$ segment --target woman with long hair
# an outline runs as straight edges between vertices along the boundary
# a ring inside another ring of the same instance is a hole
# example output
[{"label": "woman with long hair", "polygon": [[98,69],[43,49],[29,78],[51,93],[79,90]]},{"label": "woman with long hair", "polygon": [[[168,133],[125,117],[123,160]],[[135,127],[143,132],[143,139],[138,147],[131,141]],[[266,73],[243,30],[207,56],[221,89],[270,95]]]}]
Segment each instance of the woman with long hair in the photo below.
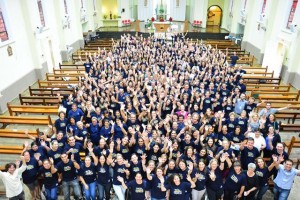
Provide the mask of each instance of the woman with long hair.
[{"label": "woman with long hair", "polygon": [[110,191],[112,187],[112,183],[109,171],[111,163],[112,163],[112,157],[114,146],[114,142],[111,142],[110,144],[110,148],[108,157],[106,159],[105,155],[101,154],[98,160],[100,161],[96,164],[97,170],[97,179],[96,179],[99,196],[99,200],[104,200],[104,193],[105,195],[105,199],[110,199]]},{"label": "woman with long hair", "polygon": [[268,182],[268,178],[270,177],[272,169],[274,168],[276,164],[276,163],[273,158],[273,163],[272,161],[271,165],[267,166],[263,158],[261,157],[260,157],[256,159],[257,165],[255,172],[258,178],[258,182],[257,195],[256,200],[262,200],[269,187]]},{"label": "woman with long hair", "polygon": [[171,182],[171,184],[165,186],[164,183],[164,178],[160,179],[161,183],[161,190],[164,191],[169,190],[169,195],[168,199],[173,200],[189,200],[189,193],[188,195],[186,191],[195,188],[195,184],[192,180],[190,176],[191,175],[188,175],[187,180],[187,182],[185,182],[181,180],[179,175],[177,174],[176,174],[172,177]]},{"label": "woman with long hair", "polygon": [[92,157],[94,162],[92,164],[92,160],[90,156],[86,156],[84,161],[85,162],[81,164],[79,172],[79,177],[82,184],[86,200],[96,200],[96,166],[98,162],[98,159],[93,152],[92,144],[91,142],[88,148],[89,152]]},{"label": "woman with long hair", "polygon": [[195,183],[196,186],[195,187],[192,191],[192,200],[201,200],[204,195],[206,191],[206,165],[204,160],[202,159],[201,158],[198,164],[198,167],[194,171],[192,177],[193,177],[192,179]]}]

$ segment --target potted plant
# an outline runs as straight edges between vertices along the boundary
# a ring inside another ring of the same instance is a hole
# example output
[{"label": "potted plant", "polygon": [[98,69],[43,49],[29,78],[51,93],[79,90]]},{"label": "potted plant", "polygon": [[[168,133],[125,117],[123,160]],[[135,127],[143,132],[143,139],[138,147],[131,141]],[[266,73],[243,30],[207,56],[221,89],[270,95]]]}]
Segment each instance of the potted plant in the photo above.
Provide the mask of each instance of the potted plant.
[{"label": "potted plant", "polygon": [[106,13],[104,16],[103,14],[103,18],[106,20],[108,16]]},{"label": "potted plant", "polygon": [[171,18],[170,16],[169,21],[172,22],[173,20],[172,16]]},{"label": "potted plant", "polygon": [[113,19],[117,19],[118,15],[114,14],[113,17]]},{"label": "potted plant", "polygon": [[152,16],[151,21],[154,22],[155,20],[154,16],[153,18]]}]

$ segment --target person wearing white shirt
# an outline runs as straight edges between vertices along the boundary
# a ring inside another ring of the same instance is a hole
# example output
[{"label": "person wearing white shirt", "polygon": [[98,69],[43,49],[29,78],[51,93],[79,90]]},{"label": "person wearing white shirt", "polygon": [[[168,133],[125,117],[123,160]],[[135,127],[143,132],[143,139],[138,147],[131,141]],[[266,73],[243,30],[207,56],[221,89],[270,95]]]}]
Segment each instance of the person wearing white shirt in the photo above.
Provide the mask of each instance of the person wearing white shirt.
[{"label": "person wearing white shirt", "polygon": [[24,164],[19,168],[20,161],[16,161],[16,163],[9,163],[5,165],[5,169],[7,172],[0,171],[0,177],[2,180],[5,186],[6,192],[6,197],[10,199],[8,200],[25,200],[25,198],[22,183],[20,179],[21,179],[21,175],[26,169],[26,163],[24,157],[25,156],[20,156],[21,159]]},{"label": "person wearing white shirt", "polygon": [[248,135],[248,137],[252,137],[254,140],[254,145],[259,151],[263,150],[266,146],[266,142],[264,137],[263,137],[258,129],[255,129],[254,132],[250,132]]}]

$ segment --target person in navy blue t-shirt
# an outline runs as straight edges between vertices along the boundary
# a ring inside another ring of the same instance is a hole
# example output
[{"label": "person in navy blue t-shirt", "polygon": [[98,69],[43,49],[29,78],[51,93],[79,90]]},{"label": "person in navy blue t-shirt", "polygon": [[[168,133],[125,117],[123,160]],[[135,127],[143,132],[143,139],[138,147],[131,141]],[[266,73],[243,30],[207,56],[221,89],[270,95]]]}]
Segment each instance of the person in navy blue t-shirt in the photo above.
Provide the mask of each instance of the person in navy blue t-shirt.
[{"label": "person in navy blue t-shirt", "polygon": [[87,156],[85,157],[85,161],[80,166],[79,174],[80,176],[79,177],[82,184],[85,196],[86,199],[88,200],[93,199],[91,200],[96,200],[96,166],[98,162],[98,159],[93,152],[93,148],[90,146],[88,149],[91,156],[92,156],[94,163],[92,163],[91,157]]},{"label": "person in navy blue t-shirt", "polygon": [[241,143],[240,150],[241,150],[241,154],[240,161],[241,159],[242,168],[245,170],[247,170],[247,167],[249,163],[255,163],[256,158],[259,157],[260,153],[256,147],[254,147],[254,139],[250,137],[249,139],[248,137],[247,143],[245,146],[244,143]]},{"label": "person in navy blue t-shirt", "polygon": [[[103,154],[99,156],[99,161],[97,165],[97,185],[99,196],[99,200],[104,200],[104,192],[105,194],[106,199],[110,199],[110,191],[112,187],[112,183],[109,171],[110,169],[110,165],[112,161],[111,157],[112,155],[112,153],[110,153],[107,159]],[[112,145],[115,143],[111,142],[111,146]]]},{"label": "person in navy blue t-shirt", "polygon": [[205,161],[202,159],[201,159],[198,164],[198,167],[195,169],[193,171],[191,176],[193,181],[194,181],[196,186],[192,191],[192,200],[201,200],[204,195],[206,191],[206,179],[207,181],[206,173],[207,169],[206,168]]},{"label": "person in navy blue t-shirt", "polygon": [[129,176],[129,171],[126,167],[124,163],[124,160],[121,154],[117,154],[115,163],[113,161],[111,165],[113,169],[113,187],[117,197],[118,197],[119,200],[124,200],[125,198],[125,190],[122,186],[122,184],[118,179],[117,177],[122,177],[120,178],[126,179],[126,176]]},{"label": "person in navy blue t-shirt", "polygon": [[146,181],[142,179],[142,177],[141,173],[137,173],[134,180],[128,181],[130,182],[125,183],[124,178],[123,178],[119,176],[117,177],[120,182],[122,183],[122,187],[125,189],[130,189],[131,193],[131,200],[142,200],[149,199],[149,192],[145,191],[148,190],[148,186]]},{"label": "person in navy blue t-shirt", "polygon": [[237,161],[233,164],[233,168],[230,169],[229,173],[224,185],[224,200],[233,200],[235,195],[239,199],[243,197],[243,193],[245,189],[246,183],[247,185],[247,180],[245,175],[242,170],[241,165],[242,164],[238,161]]},{"label": "person in navy blue t-shirt", "polygon": [[58,176],[57,172],[51,171],[51,166],[54,165],[54,162],[52,158],[50,158],[50,160],[47,159],[43,161],[43,165],[42,166],[39,170],[39,174],[42,176],[43,180],[43,184],[45,188],[46,195],[46,199],[49,200],[56,200],[57,198],[58,180]]},{"label": "person in navy blue t-shirt", "polygon": [[191,175],[188,175],[187,180],[188,182],[181,181],[180,176],[177,174],[175,174],[172,179],[170,184],[166,185],[164,185],[164,178],[160,179],[161,183],[161,187],[162,191],[170,190],[169,191],[169,198],[167,199],[178,200],[189,200],[189,195],[186,195],[187,191],[193,189],[191,188],[195,188],[195,184],[192,180],[190,176]]},{"label": "person in navy blue t-shirt", "polygon": [[151,199],[155,199],[162,200],[166,199],[166,191],[162,191],[161,186],[162,186],[161,179],[164,179],[163,182],[167,182],[164,180],[166,180],[164,176],[163,175],[163,168],[161,167],[157,167],[156,169],[156,173],[151,175],[151,172],[148,168],[147,171],[147,178],[149,181],[150,189]]},{"label": "person in navy blue t-shirt", "polygon": [[62,111],[60,112],[59,112],[58,116],[60,117],[55,121],[53,129],[54,131],[54,133],[63,132],[64,136],[66,133],[66,128],[68,124],[68,119],[64,116],[66,116],[66,113]]},{"label": "person in navy blue t-shirt", "polygon": [[69,142],[64,148],[64,153],[66,153],[69,157],[69,159],[71,155],[74,155],[74,157],[77,162],[77,163],[81,163],[80,156],[80,151],[83,151],[83,147],[80,143],[76,142],[75,143],[75,138],[73,137],[69,137]]},{"label": "person in navy blue t-shirt", "polygon": [[81,197],[81,192],[79,184],[77,177],[77,172],[80,168],[80,166],[76,161],[73,154],[71,155],[71,159],[69,159],[67,154],[63,153],[61,156],[62,161],[57,164],[56,166],[52,165],[51,168],[51,172],[53,173],[57,172],[61,175],[62,179],[62,183],[64,198],[66,200],[70,200],[70,187],[72,187],[74,192],[75,198],[76,199],[80,199]]},{"label": "person in navy blue t-shirt", "polygon": [[[26,162],[26,169],[22,174],[23,182],[28,188],[30,192],[33,199],[40,198],[40,192],[39,185],[37,179],[38,172],[39,168],[39,163],[36,158],[40,158],[38,156],[34,157],[31,157],[29,151],[25,151],[23,154],[24,157]],[[22,162],[21,161],[20,167],[22,166]]]},{"label": "person in navy blue t-shirt", "polygon": [[52,144],[51,147],[50,151],[48,151],[48,158],[52,158],[54,162],[55,165],[61,161],[61,154],[63,153],[63,149],[60,147],[59,146],[57,140],[53,140],[51,144]]},{"label": "person in navy blue t-shirt", "polygon": [[76,122],[81,121],[82,121],[84,115],[83,111],[79,108],[78,109],[76,103],[74,103],[72,104],[72,108],[68,113],[68,118],[73,117],[74,117]]}]

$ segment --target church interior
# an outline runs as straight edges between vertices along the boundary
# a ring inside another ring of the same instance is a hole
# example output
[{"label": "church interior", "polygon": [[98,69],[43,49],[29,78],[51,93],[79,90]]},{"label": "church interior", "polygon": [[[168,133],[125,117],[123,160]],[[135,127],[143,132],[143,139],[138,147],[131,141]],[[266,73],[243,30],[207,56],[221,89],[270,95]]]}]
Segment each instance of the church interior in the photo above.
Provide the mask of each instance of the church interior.
[{"label": "church interior", "polygon": [[[300,4],[297,0],[178,0],[0,0],[0,150],[0,169],[4,170],[4,165],[19,158],[25,140],[32,142],[23,132],[27,130],[34,136],[54,125],[58,112],[62,110],[61,98],[78,91],[84,87],[87,79],[92,81],[95,77],[90,78],[85,64],[94,61],[104,55],[108,67],[119,68],[121,71],[108,76],[110,69],[102,69],[102,60],[99,69],[99,77],[105,77],[101,84],[107,89],[111,83],[116,83],[121,74],[133,73],[131,69],[123,67],[129,62],[126,56],[122,58],[123,64],[119,66],[116,52],[122,56],[130,50],[124,45],[137,38],[141,41],[132,54],[130,62],[135,66],[135,59],[140,59],[137,65],[145,63],[152,73],[146,68],[144,76],[150,80],[161,76],[168,82],[168,76],[161,75],[163,70],[159,71],[162,61],[158,65],[151,63],[155,55],[162,59],[172,54],[173,48],[178,48],[182,56],[192,54],[193,58],[186,58],[185,63],[198,58],[198,66],[205,59],[204,53],[197,57],[198,52],[190,49],[206,47],[207,54],[220,51],[220,58],[209,57],[221,70],[223,65],[233,70],[242,70],[246,73],[241,76],[247,88],[245,92],[247,100],[254,96],[257,114],[266,107],[265,102],[271,103],[278,111],[275,115],[279,126],[278,130],[285,150],[294,162],[294,167],[299,169],[300,159],[299,155],[300,141],[300,59],[298,58],[300,50]],[[300,186],[300,178],[296,177],[288,200],[300,199],[297,190]],[[152,42],[159,54],[149,49],[149,56],[140,57],[139,49]],[[269,189],[263,199],[273,199],[273,180],[269,179]],[[182,75],[177,76],[178,80],[182,77],[187,77],[185,67],[192,68],[192,64],[182,64]],[[5,199],[5,186],[0,180],[0,199]],[[179,57],[166,61],[165,67],[176,63]],[[29,189],[24,185],[26,199],[32,199]],[[58,199],[64,199],[61,190]],[[167,88],[162,81],[161,88]],[[175,89],[174,96],[180,91]],[[184,45],[179,45],[180,41],[184,41]],[[138,73],[136,67],[133,72]],[[216,70],[216,74],[223,75]],[[158,91],[164,91],[159,87]]]}]

